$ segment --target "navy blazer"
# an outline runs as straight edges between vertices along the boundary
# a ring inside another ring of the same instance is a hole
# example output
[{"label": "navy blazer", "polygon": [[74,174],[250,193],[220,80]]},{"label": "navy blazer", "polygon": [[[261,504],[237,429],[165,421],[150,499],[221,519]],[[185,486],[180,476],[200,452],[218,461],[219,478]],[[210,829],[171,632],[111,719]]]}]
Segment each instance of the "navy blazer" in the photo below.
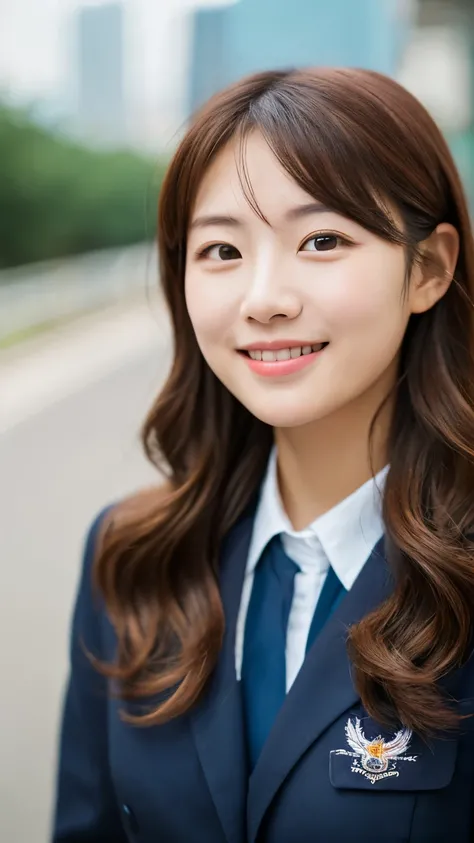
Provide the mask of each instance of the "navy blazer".
[{"label": "navy blazer", "polygon": [[[219,661],[203,697],[192,711],[165,725],[145,728],[125,724],[118,715],[121,703],[108,694],[105,680],[94,671],[84,654],[80,641],[103,659],[112,660],[117,640],[102,606],[91,595],[91,564],[99,516],[89,533],[72,628],[71,669],[62,724],[56,806],[53,843],[273,843],[402,843],[466,843],[474,838],[474,729],[469,719],[458,737],[427,741],[381,728],[368,717],[353,686],[345,642],[347,628],[380,603],[392,587],[381,541],[309,652],[299,674],[284,703],[252,775],[248,774],[241,697],[235,674],[234,649],[235,628],[253,520],[247,515],[229,534],[221,553],[221,592],[226,618],[226,632]],[[448,678],[447,686],[465,711],[473,711],[474,669],[472,661]]]}]

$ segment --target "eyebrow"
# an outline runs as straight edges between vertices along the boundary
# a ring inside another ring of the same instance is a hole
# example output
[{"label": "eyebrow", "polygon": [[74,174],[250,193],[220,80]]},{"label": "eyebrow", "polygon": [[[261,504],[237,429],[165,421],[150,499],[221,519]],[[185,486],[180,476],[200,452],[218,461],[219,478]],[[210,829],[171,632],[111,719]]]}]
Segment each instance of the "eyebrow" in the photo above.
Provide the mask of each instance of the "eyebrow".
[{"label": "eyebrow", "polygon": [[[243,227],[244,220],[229,215],[203,215],[195,218],[190,226],[190,230],[204,228],[210,226]],[[285,222],[291,222],[318,213],[335,213],[334,210],[317,202],[312,202],[294,207],[285,212],[283,218]]]}]

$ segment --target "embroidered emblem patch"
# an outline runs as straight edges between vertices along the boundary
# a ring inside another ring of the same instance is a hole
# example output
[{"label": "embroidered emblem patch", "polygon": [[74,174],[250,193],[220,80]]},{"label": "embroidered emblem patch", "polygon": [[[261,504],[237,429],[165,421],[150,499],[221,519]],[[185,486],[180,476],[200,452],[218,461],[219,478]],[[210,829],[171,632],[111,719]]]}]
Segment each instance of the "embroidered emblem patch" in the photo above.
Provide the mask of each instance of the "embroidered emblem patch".
[{"label": "embroidered emblem patch", "polygon": [[352,752],[342,749],[333,751],[337,755],[344,755],[352,757],[351,772],[362,775],[373,784],[382,779],[390,777],[396,777],[400,775],[397,765],[399,761],[406,761],[415,762],[417,757],[402,754],[408,750],[412,735],[412,731],[408,729],[403,729],[397,732],[392,740],[387,742],[380,736],[372,740],[366,738],[362,729],[360,720],[356,717],[354,723],[349,717],[345,729],[347,742],[353,751]]}]

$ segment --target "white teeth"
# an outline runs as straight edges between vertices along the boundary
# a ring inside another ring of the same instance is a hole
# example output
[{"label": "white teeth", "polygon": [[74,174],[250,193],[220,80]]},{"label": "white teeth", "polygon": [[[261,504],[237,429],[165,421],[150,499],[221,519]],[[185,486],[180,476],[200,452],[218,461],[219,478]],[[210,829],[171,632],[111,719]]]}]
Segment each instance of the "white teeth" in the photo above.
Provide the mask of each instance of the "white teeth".
[{"label": "white teeth", "polygon": [[311,346],[309,345],[301,347],[284,348],[276,350],[249,350],[248,353],[252,359],[267,362],[273,362],[294,359],[302,355],[307,355],[319,351],[324,347],[325,343],[319,343]]}]

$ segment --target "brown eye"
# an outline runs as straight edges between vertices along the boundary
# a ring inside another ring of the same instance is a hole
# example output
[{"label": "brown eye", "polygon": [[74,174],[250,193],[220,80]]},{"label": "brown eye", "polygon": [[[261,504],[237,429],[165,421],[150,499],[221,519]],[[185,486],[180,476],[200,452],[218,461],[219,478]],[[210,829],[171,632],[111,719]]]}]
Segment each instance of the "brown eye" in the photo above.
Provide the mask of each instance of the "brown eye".
[{"label": "brown eye", "polygon": [[215,244],[208,247],[201,253],[201,257],[206,257],[212,260],[220,262],[241,259],[241,254],[236,248],[229,244]]},{"label": "brown eye", "polygon": [[320,252],[325,251],[333,251],[343,239],[334,234],[320,234],[322,235],[313,236],[303,244],[302,251],[316,251]]}]

